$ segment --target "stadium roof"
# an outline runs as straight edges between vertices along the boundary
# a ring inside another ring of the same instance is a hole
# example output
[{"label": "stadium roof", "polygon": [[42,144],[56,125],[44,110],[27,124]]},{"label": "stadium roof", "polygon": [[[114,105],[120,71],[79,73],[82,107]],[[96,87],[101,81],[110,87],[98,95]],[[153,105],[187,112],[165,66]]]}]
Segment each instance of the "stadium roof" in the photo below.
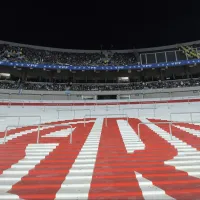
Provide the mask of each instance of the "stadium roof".
[{"label": "stadium roof", "polygon": [[[181,46],[188,46],[195,45],[199,47],[200,47],[200,40],[197,41],[187,42],[186,43],[176,44],[166,46],[154,47],[137,49],[133,49],[115,50],[111,50],[112,52],[123,53],[133,52],[134,51],[140,53],[154,52],[161,51],[170,51],[170,50],[179,48]],[[32,45],[17,43],[10,42],[6,41],[1,41],[0,39],[0,44],[7,44],[13,46],[27,47],[30,48],[43,50],[54,51],[66,52],[75,53],[101,53],[101,50],[92,50],[71,49],[67,49],[57,48],[47,47]]]}]

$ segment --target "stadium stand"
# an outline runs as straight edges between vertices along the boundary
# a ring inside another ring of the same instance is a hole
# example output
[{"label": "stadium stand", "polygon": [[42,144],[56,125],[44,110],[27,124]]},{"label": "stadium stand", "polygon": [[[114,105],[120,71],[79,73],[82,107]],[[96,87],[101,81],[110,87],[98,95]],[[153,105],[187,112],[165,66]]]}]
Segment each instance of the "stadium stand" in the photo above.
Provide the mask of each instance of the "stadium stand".
[{"label": "stadium stand", "polygon": [[100,83],[102,84],[90,83],[86,84],[70,83],[55,83],[29,82],[21,83],[17,81],[0,81],[0,89],[15,89],[32,90],[63,91],[69,90],[74,91],[111,91],[122,90],[120,91],[133,90],[154,89],[159,89],[172,88],[183,87],[181,88],[187,87],[191,87],[200,86],[200,79],[186,79],[182,80],[162,81],[146,82],[124,83],[112,84]]},{"label": "stadium stand", "polygon": [[106,56],[101,52],[97,53],[78,53],[60,52],[44,50],[35,49],[28,47],[21,47],[8,45],[2,44],[4,45],[0,45],[0,60],[4,61],[27,62],[36,63],[57,64],[81,66],[90,66],[106,65],[104,66],[111,65],[130,65],[136,63],[136,59],[133,53],[116,53],[110,54]]},{"label": "stadium stand", "polygon": [[[0,199],[5,200],[23,199],[28,200],[80,200],[113,199],[123,200],[134,199],[179,200],[200,199],[200,138],[199,134],[200,96],[200,76],[199,64],[189,63],[183,66],[168,67],[165,62],[194,59],[199,58],[198,47],[190,43],[152,51],[147,50],[135,52],[111,51],[98,52],[58,51],[52,49],[5,43],[0,43],[0,61],[13,62],[11,66],[1,64],[0,71],[0,192]],[[93,67],[90,71],[79,70],[79,71],[42,68],[23,67],[23,62],[85,66],[104,66],[104,72],[95,71]],[[163,63],[156,68],[128,70],[117,69],[113,71],[107,70],[107,66],[126,66],[135,64]],[[103,94],[117,97],[114,98],[108,97],[101,102],[97,102]],[[188,94],[195,95],[196,99],[190,98]]]}]

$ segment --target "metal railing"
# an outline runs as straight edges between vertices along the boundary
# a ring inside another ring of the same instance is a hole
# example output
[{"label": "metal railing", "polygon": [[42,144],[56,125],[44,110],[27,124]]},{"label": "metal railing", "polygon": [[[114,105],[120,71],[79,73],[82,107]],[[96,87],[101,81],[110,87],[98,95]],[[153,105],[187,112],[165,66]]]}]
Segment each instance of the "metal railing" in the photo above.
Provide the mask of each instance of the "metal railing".
[{"label": "metal railing", "polygon": [[118,106],[118,107],[120,111],[120,104],[117,100],[116,102],[112,102],[108,103],[104,102],[106,103],[97,103],[97,101],[94,105],[94,112],[96,109],[96,105],[97,107],[100,106],[104,106],[103,109],[104,107],[107,112],[109,110],[109,106]]},{"label": "metal railing", "polygon": [[155,108],[124,108],[123,111],[124,114],[125,112],[125,110],[138,110],[137,112],[138,114],[138,118],[140,115],[140,110],[153,110],[153,114],[155,118]]},{"label": "metal railing", "polygon": [[[72,134],[73,130],[72,129],[72,125],[68,124],[53,124],[55,125],[48,124],[50,125],[43,124],[39,124],[37,125],[33,125],[31,126],[35,126],[39,127],[37,128],[38,130],[36,143],[39,144],[40,132],[40,127],[50,127],[51,129],[51,126],[57,127],[66,126],[64,127],[69,127],[71,128],[70,139],[70,144],[72,144]],[[21,126],[12,125],[10,125],[6,127],[4,138],[4,142],[3,143],[5,144],[7,136],[8,129],[11,128],[18,128]]]},{"label": "metal railing", "polygon": [[60,112],[69,111],[73,111],[74,115],[73,113],[73,118],[75,118],[76,112],[77,111],[89,111],[90,117],[91,115],[91,109],[79,109],[75,110],[74,108],[74,110],[64,109],[57,109],[58,117],[59,120],[60,118]]},{"label": "metal railing", "polygon": [[[72,109],[74,106],[74,104],[72,103],[68,103],[66,104],[69,104],[64,107],[69,107],[71,108],[66,110],[71,111],[72,111]],[[46,102],[42,102],[43,104],[43,109],[41,109],[45,112],[47,107],[48,107],[48,103],[47,102],[45,103]],[[54,106],[57,107],[57,111],[59,108],[59,106],[62,106],[62,103],[58,103]],[[53,102],[51,103],[56,103],[54,102]],[[65,103],[67,102],[63,102]],[[47,105],[45,104],[47,103]]]},{"label": "metal railing", "polygon": [[170,136],[172,141],[172,123],[174,122],[169,121],[171,122],[142,122],[138,124],[138,136],[139,140],[137,141],[141,141],[140,136],[140,127],[143,123],[143,125],[150,124],[169,124]]},{"label": "metal railing", "polygon": [[125,116],[126,117],[127,125],[128,123],[128,115],[126,114],[95,114],[93,115],[85,115],[84,118],[84,126],[85,128],[86,120],[87,116],[90,116],[90,118],[93,116],[97,117],[95,116],[99,117],[97,116],[103,116],[105,119],[105,124],[107,128],[108,123],[107,122],[108,116]]},{"label": "metal railing", "polygon": [[[20,103],[22,106],[23,109],[25,104],[24,100],[19,101],[21,102],[16,102],[18,101],[17,99],[15,103]],[[7,106],[9,108],[10,108],[12,104],[11,100],[9,100]]]},{"label": "metal railing", "polygon": [[[198,95],[181,97],[172,97],[172,94],[176,92],[163,92],[162,90],[157,93],[154,94],[167,93],[169,94],[168,97],[159,98],[159,99],[158,101],[166,101],[183,99],[187,101],[189,105],[191,102],[191,98],[194,99],[199,99],[200,93],[200,92],[198,89],[197,91]],[[11,98],[12,96],[12,94],[4,93],[4,95],[8,95],[8,98],[1,99],[1,101],[3,101],[7,102],[7,106],[10,107],[13,103],[17,102],[23,107],[27,101],[31,99],[26,97],[30,95],[28,94],[21,94],[20,97],[22,100]],[[40,94],[36,95],[37,94],[33,95],[37,97],[35,100],[41,101],[44,103],[46,103],[42,101],[48,100],[52,100],[52,103],[56,103],[59,98],[56,101],[55,96],[56,95],[50,94]],[[138,101],[139,99],[142,103],[142,100],[146,99],[147,102],[148,100],[148,98],[144,98],[144,95],[152,94],[154,92],[144,93],[140,92],[137,94],[143,95],[143,98],[139,98]],[[130,102],[136,100],[134,99],[127,99],[127,103],[131,104],[130,103]],[[97,104],[98,106],[98,100],[94,101],[92,101],[93,105]],[[66,101],[69,101],[74,100],[70,98],[69,100],[66,95]],[[43,98],[46,96],[52,96],[52,98]],[[58,94],[57,97],[61,96],[62,98],[63,96],[62,94]],[[158,99],[158,98],[152,98],[151,99],[152,101],[156,101],[153,99]],[[73,101],[69,106],[73,107]],[[130,93],[129,95],[136,94],[134,93]],[[84,105],[86,105],[87,104],[85,100]],[[13,93],[15,95],[19,93]],[[118,105],[118,103],[115,103],[115,105]],[[179,92],[183,92],[185,91],[181,91]],[[76,96],[76,94],[73,95]],[[120,94],[117,95],[120,96]],[[119,99],[118,99],[119,101],[121,100]],[[168,98],[167,100],[165,99]],[[124,95],[123,93],[122,95]],[[71,96],[73,96],[72,94]]]},{"label": "metal railing", "polygon": [[[138,124],[138,136],[139,140],[137,141],[141,141],[140,136],[141,135],[140,132],[140,127],[141,125],[152,124],[169,124],[169,129],[170,139],[173,140],[172,133],[172,125],[174,124],[178,124],[176,123],[180,124],[184,124],[188,122],[184,121],[186,122],[180,121],[181,122],[177,121],[175,122],[174,120],[173,122],[171,121],[169,122],[142,122]],[[195,122],[198,123],[200,122]]]},{"label": "metal railing", "polygon": [[106,111],[110,110],[108,109],[112,107],[109,106],[115,106],[115,109],[117,105],[120,111],[120,105],[118,101],[114,103],[106,103]]},{"label": "metal railing", "polygon": [[8,103],[8,108],[10,108],[11,104],[11,103],[10,99]]},{"label": "metal railing", "polygon": [[[13,100],[13,101],[21,99],[22,100],[43,100],[41,101],[52,100],[50,101],[55,102],[58,100],[73,101],[73,97],[76,97],[77,100],[77,95],[80,95],[81,92],[74,92],[74,93],[70,95],[58,94],[55,95],[54,93],[48,94],[45,93],[45,92],[41,94],[34,94],[34,97],[32,96],[31,97],[28,95],[33,95],[33,94],[29,94],[25,92],[27,91],[23,91],[22,94],[18,95],[18,90],[11,92],[9,90],[5,90],[5,92],[1,94],[3,98],[0,99],[7,99],[7,101]],[[144,94],[144,92],[140,90],[141,91],[137,91],[131,92],[133,91],[128,91],[127,90],[126,95],[133,95],[137,94],[139,96],[143,96],[137,99],[147,99],[148,101],[148,98],[145,98],[144,95],[152,94],[156,94],[156,96],[162,96],[162,93],[168,94],[160,98],[163,99],[168,98],[168,100],[173,100],[174,98],[178,98],[180,99],[179,95],[173,95],[176,94],[178,92],[183,92],[184,94],[185,90],[184,89],[180,91],[165,91],[162,89],[154,91],[149,90],[148,93],[146,90]],[[190,97],[194,98],[199,98],[200,94],[198,87],[197,86],[196,91],[197,92],[193,94],[195,95]],[[103,92],[99,91],[94,95],[94,91],[89,91],[92,93],[86,95],[92,95],[96,97],[99,94]],[[120,91],[116,91],[115,95],[117,95],[120,97],[121,95],[125,95]],[[192,91],[196,89],[190,89],[186,91]],[[185,98],[189,97],[187,95],[183,97]],[[15,98],[16,94],[19,97]],[[150,98],[153,99],[155,98]],[[133,100],[135,99],[130,99]],[[63,98],[64,96],[64,100]]]},{"label": "metal railing", "polygon": [[171,100],[162,100],[161,97],[159,101],[153,101],[155,109],[156,107],[157,109],[159,104],[160,105],[167,104],[167,108],[170,109],[169,101]]},{"label": "metal railing", "polygon": [[9,116],[3,115],[4,116],[0,115],[0,118],[16,118],[14,117],[18,118],[18,127],[20,123],[20,119],[23,118],[39,118],[39,123],[37,124],[41,124],[41,116],[39,115],[34,115],[30,116],[32,115],[27,116],[21,115],[14,115],[10,116],[9,114]]},{"label": "metal railing", "polygon": [[193,123],[193,114],[200,114],[200,112],[177,112],[173,113],[170,113],[170,121],[172,121],[172,116],[175,115],[188,115],[186,114],[190,115],[191,123]]}]

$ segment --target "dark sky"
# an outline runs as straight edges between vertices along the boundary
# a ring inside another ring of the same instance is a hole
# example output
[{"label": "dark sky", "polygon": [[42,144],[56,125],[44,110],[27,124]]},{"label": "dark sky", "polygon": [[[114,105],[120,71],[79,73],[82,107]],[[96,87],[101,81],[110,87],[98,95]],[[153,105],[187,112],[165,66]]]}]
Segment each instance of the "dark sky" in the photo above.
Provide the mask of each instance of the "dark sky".
[{"label": "dark sky", "polygon": [[85,1],[70,3],[60,3],[56,1],[43,3],[36,3],[36,1],[29,0],[20,5],[18,0],[15,4],[5,5],[1,4],[1,10],[0,14],[1,18],[0,39],[10,41],[45,46],[65,48],[90,49],[100,49],[100,45],[103,45],[103,49],[111,49],[111,45],[113,49],[141,48],[172,44],[196,40],[200,40],[200,14],[198,1],[178,1],[169,1],[163,0],[155,1],[151,0],[147,1],[139,0],[141,1],[132,0],[130,4],[125,1],[107,3],[110,1],[91,1],[94,3],[86,3]]}]

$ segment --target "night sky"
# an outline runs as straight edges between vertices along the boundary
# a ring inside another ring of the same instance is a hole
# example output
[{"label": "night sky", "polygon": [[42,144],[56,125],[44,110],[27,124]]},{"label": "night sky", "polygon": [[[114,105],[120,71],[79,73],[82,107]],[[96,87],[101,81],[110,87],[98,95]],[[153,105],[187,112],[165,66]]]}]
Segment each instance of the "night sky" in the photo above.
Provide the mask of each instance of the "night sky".
[{"label": "night sky", "polygon": [[102,44],[102,49],[118,49],[141,48],[160,46],[192,41],[196,40],[200,40],[200,14],[198,1],[178,1],[168,1],[164,0],[156,1],[138,1],[132,0],[130,4],[124,1],[108,3],[108,1],[94,1],[87,4],[85,1],[70,3],[61,4],[56,1],[52,3],[49,1],[45,3],[39,3],[29,0],[22,4],[17,1],[9,5],[1,5],[0,20],[1,18],[0,40],[10,41],[51,47],[79,49],[100,49]]}]

